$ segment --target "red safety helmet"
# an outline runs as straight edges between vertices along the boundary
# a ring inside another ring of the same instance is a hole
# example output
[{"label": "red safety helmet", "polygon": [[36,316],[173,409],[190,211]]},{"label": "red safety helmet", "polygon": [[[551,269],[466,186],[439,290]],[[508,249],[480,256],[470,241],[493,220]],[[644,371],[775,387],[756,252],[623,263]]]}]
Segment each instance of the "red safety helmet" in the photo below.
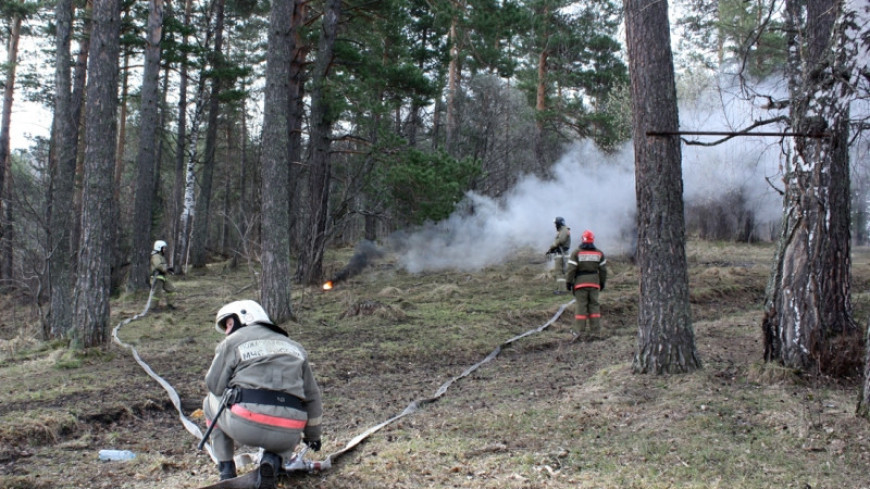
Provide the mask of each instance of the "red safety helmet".
[{"label": "red safety helmet", "polygon": [[588,244],[594,243],[594,235],[591,230],[586,230],[582,233],[581,242],[585,244],[590,243]]}]

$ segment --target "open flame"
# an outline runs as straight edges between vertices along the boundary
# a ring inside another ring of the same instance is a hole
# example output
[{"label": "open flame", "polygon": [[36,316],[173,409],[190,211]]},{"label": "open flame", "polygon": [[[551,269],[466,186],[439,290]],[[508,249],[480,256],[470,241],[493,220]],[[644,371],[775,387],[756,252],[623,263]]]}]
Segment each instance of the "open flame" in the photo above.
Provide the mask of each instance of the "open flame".
[{"label": "open flame", "polygon": [[328,281],[323,284],[322,289],[325,290],[323,291],[330,290],[333,288],[333,283],[332,281]]}]

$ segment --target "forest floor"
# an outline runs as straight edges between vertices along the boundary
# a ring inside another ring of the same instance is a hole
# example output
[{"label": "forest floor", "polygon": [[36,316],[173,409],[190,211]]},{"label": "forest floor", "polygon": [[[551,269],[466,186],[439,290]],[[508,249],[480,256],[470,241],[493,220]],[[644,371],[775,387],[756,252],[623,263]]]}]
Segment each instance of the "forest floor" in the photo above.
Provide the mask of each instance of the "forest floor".
[{"label": "forest floor", "polygon": [[[762,362],[761,309],[773,246],[690,242],[688,252],[695,341],[705,368],[690,374],[663,376],[632,374],[631,367],[637,336],[638,271],[627,259],[608,256],[610,279],[601,299],[606,338],[594,342],[575,339],[572,305],[548,328],[507,345],[495,359],[450,386],[442,397],[380,430],[318,474],[295,473],[278,487],[334,489],[487,488],[870,488],[870,423],[854,416],[860,380],[801,375]],[[329,292],[297,286],[292,293],[295,320],[282,326],[308,350],[324,397],[324,446],[315,461],[339,450],[360,433],[401,413],[412,401],[430,398],[442,384],[457,376],[511,338],[547,323],[571,297],[553,294],[543,253],[519,251],[503,264],[474,272],[406,273],[388,255]],[[185,430],[166,392],[135,361],[129,351],[111,342],[103,348],[71,353],[63,344],[39,342],[32,311],[12,297],[3,297],[0,332],[0,489],[50,488],[197,488],[217,481],[217,470],[206,452],[196,450],[198,440]],[[178,391],[186,417],[200,408],[205,389],[203,379],[221,335],[213,328],[214,313],[228,301],[256,297],[257,269],[216,263],[176,278],[179,311],[153,311],[119,328],[119,339],[136,347],[143,360]],[[860,248],[853,253],[853,298],[856,320],[863,325],[870,312],[870,250]],[[144,310],[147,293],[122,296],[112,301],[112,327]],[[354,250],[342,249],[327,253],[326,272],[335,273],[347,264]],[[100,462],[99,449],[129,449],[138,455],[131,461]],[[203,418],[192,418],[205,431]]]}]

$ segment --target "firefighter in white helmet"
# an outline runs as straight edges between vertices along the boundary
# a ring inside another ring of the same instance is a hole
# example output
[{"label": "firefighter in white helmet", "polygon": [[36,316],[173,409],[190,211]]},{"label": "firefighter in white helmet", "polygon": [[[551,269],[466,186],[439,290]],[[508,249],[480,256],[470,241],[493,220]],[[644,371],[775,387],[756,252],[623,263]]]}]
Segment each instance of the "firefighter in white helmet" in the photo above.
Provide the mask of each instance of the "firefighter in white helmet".
[{"label": "firefighter in white helmet", "polygon": [[315,451],[320,451],[322,409],[321,392],[309,363],[309,355],[300,344],[290,339],[285,331],[274,324],[260,305],[252,300],[240,300],[224,305],[216,315],[215,328],[227,336],[216,348],[215,356],[205,378],[209,393],[202,404],[208,423],[217,423],[210,434],[222,481],[237,476],[233,458],[236,443],[264,449],[258,470],[258,488],[272,488],[285,460],[292,456],[296,446],[302,441]]},{"label": "firefighter in white helmet", "polygon": [[151,267],[150,278],[150,283],[154,289],[155,309],[159,304],[161,297],[165,297],[166,305],[168,309],[175,309],[172,298],[177,289],[169,279],[168,274],[172,273],[172,268],[169,267],[165,256],[165,251],[167,247],[167,243],[161,239],[154,242],[151,254],[150,263]]}]

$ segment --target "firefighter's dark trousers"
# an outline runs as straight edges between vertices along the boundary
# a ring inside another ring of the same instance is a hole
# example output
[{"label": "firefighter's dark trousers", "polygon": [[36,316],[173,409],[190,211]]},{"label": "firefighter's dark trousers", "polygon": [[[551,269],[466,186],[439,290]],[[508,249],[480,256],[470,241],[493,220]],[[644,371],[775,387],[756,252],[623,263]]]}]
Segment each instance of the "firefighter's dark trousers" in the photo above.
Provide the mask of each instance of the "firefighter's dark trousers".
[{"label": "firefighter's dark trousers", "polygon": [[167,307],[173,307],[173,297],[177,289],[171,281],[164,275],[158,274],[151,279],[157,282],[153,285],[154,289],[154,304],[155,306],[159,305],[161,298],[165,299]]},{"label": "firefighter's dark trousers", "polygon": [[582,287],[574,289],[575,307],[575,325],[578,329],[578,333],[589,336],[596,336],[600,334],[600,317],[599,288],[595,287]]}]

